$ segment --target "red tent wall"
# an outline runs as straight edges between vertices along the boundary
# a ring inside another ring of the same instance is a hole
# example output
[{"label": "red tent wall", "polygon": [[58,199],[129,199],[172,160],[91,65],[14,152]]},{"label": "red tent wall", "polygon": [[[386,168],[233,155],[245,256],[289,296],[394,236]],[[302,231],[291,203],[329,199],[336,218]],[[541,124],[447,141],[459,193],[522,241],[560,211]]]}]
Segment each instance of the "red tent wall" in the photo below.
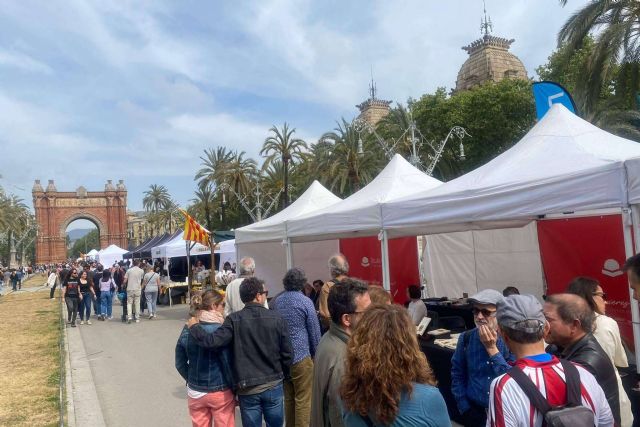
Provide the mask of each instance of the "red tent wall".
[{"label": "red tent wall", "polygon": [[623,339],[633,348],[633,336],[628,281],[621,268],[625,260],[625,250],[621,214],[579,218],[557,219],[538,221],[538,236],[543,266],[547,283],[547,295],[564,292],[569,282],[576,276],[589,276],[599,281],[608,298],[606,314],[618,322]]},{"label": "red tent wall", "polygon": [[[416,237],[389,239],[389,259],[391,284],[390,289],[395,302],[403,305],[408,299],[406,290],[410,284],[420,284]],[[382,285],[382,263],[380,242],[377,237],[363,237],[363,238],[340,239],[340,250],[348,259],[350,266],[350,277],[359,278],[371,283]]]}]

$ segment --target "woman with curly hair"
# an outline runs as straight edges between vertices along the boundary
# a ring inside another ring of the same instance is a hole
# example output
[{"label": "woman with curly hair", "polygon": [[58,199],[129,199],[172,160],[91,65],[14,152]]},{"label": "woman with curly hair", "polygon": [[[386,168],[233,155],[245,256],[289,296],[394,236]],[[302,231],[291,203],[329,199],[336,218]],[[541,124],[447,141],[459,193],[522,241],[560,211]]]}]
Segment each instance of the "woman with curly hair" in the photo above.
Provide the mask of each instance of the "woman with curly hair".
[{"label": "woman with curly hair", "polygon": [[362,427],[371,426],[421,426],[444,427],[451,425],[444,399],[435,385],[435,380],[426,358],[419,348],[414,325],[405,308],[397,305],[376,305],[367,309],[350,339],[347,348],[345,372],[342,383],[341,392],[344,408],[343,418],[346,426]]}]

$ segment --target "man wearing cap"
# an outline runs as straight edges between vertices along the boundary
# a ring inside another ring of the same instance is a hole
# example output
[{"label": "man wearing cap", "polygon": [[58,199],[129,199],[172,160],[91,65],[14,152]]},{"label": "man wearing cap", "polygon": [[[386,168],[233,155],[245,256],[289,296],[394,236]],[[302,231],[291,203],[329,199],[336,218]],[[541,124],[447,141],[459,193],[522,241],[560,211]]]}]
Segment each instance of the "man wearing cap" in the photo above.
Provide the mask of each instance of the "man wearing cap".
[{"label": "man wearing cap", "polygon": [[496,304],[503,299],[502,294],[495,290],[483,290],[470,298],[473,308],[475,328],[460,335],[455,352],[452,359],[452,393],[456,401],[461,417],[462,424],[466,427],[486,426],[486,412],[489,402],[489,388],[492,380],[507,371],[510,367],[507,361],[513,361],[514,357],[497,333],[496,310]]},{"label": "man wearing cap", "polygon": [[[542,427],[544,419],[541,413],[533,407],[528,396],[513,377],[517,368],[531,379],[533,384],[552,407],[567,405],[567,390],[565,370],[558,358],[545,352],[544,338],[549,332],[550,328],[541,305],[533,295],[510,295],[497,304],[497,318],[500,334],[517,359],[512,370],[496,378],[491,385],[487,425],[494,427],[513,426]],[[604,392],[592,374],[579,365],[574,364],[579,381],[581,405],[590,409],[594,416],[593,423],[588,424],[602,427],[614,426],[614,419]]]},{"label": "man wearing cap", "polygon": [[544,339],[550,345],[547,349],[550,353],[583,366],[589,372],[594,375],[605,394],[617,425],[621,425],[618,385],[613,364],[611,360],[592,334],[594,319],[594,314],[585,299],[577,295],[569,294],[555,294],[547,297],[544,306],[544,315],[551,328]]}]

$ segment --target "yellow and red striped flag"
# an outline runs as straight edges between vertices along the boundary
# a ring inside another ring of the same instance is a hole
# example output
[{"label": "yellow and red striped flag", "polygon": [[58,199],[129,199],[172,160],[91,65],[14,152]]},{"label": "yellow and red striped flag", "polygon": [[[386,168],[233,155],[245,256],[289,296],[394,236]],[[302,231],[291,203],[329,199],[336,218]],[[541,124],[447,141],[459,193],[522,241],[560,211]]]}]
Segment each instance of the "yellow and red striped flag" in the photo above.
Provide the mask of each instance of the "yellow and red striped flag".
[{"label": "yellow and red striped flag", "polygon": [[200,243],[206,246],[209,246],[209,231],[192,218],[185,210],[181,209],[180,210],[186,217],[183,238],[186,241],[192,241]]}]

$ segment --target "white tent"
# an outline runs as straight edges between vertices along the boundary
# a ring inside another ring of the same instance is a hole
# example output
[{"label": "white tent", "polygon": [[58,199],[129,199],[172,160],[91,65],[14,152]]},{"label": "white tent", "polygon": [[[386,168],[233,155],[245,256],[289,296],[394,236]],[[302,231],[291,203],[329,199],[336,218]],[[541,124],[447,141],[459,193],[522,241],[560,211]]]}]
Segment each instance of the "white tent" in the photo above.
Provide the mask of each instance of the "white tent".
[{"label": "white tent", "polygon": [[128,252],[127,250],[119,247],[113,244],[98,252],[96,259],[104,266],[110,266],[115,263],[123,260],[123,254]]},{"label": "white tent", "polygon": [[302,267],[310,280],[325,277],[327,273],[326,262],[331,255],[339,250],[338,240],[330,240],[318,243],[303,243],[294,245],[287,245],[287,232],[288,224],[296,218],[315,212],[334,205],[341,200],[315,180],[304,193],[294,202],[284,210],[264,220],[235,230],[235,239],[238,260],[246,256],[251,256],[256,261],[256,275],[265,280],[266,284],[270,291],[276,292],[282,289],[281,280],[286,270],[294,265]]},{"label": "white tent", "polygon": [[[151,253],[153,258],[162,258],[185,257],[187,252],[186,247],[186,242],[183,238],[183,234],[178,234],[176,237],[162,245],[151,248]],[[210,248],[199,243],[196,243],[190,250],[190,255],[201,255],[210,254]]]},{"label": "white tent", "polygon": [[[384,228],[389,235],[395,236],[438,233],[478,229],[493,229],[520,226],[545,215],[615,208],[624,214],[624,236],[626,257],[640,251],[640,210],[636,203],[640,201],[640,144],[605,132],[571,113],[562,105],[556,104],[515,146],[483,166],[438,188],[388,203],[382,207]],[[629,295],[636,347],[640,346],[640,315],[637,305]],[[637,362],[640,366],[640,351],[636,351]],[[630,209],[631,213],[630,218],[622,209]],[[634,252],[632,235],[636,235]]]},{"label": "white tent", "polygon": [[219,244],[219,248],[216,252],[219,256],[218,270],[221,271],[223,266],[226,261],[233,265],[236,261],[236,250],[235,239],[231,240],[224,241]]},{"label": "white tent", "polygon": [[92,257],[93,257],[98,254],[98,251],[95,249],[93,249],[86,254],[86,255]]}]

